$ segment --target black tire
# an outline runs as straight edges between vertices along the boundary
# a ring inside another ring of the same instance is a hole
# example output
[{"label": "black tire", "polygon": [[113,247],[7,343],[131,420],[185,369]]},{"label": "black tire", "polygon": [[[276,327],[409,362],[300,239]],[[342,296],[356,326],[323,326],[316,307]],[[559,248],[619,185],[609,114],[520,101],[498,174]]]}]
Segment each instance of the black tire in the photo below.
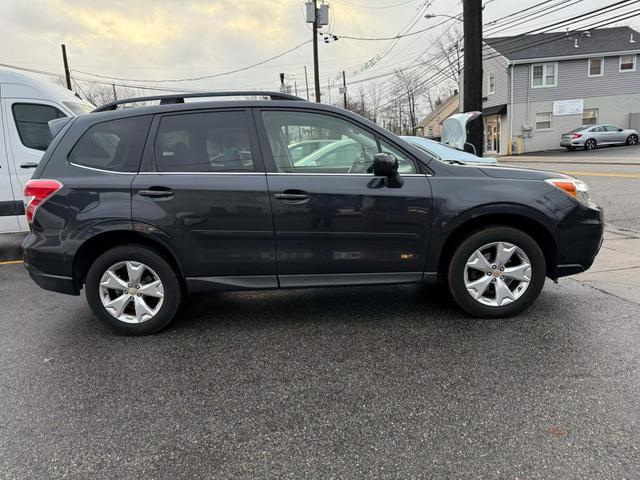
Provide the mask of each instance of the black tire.
[{"label": "black tire", "polygon": [[586,150],[593,150],[597,147],[597,143],[595,139],[592,138],[585,141],[584,148]]},{"label": "black tire", "polygon": [[629,135],[626,141],[626,144],[629,145],[634,145],[638,144],[638,135],[632,134],[630,135]]},{"label": "black tire", "polygon": [[[451,295],[459,306],[472,316],[480,318],[499,318],[513,316],[525,310],[537,299],[544,285],[546,274],[546,264],[544,255],[539,246],[530,236],[520,230],[503,226],[494,226],[475,232],[463,240],[455,250],[449,265],[448,276],[448,282]],[[490,243],[499,241],[507,242],[517,246],[528,256],[531,266],[531,277],[529,285],[521,296],[511,303],[501,306],[492,306],[486,305],[475,299],[467,290],[465,283],[465,267],[467,261],[475,251]]]},{"label": "black tire", "polygon": [[[85,291],[88,304],[100,321],[116,333],[133,336],[156,333],[167,325],[174,317],[181,303],[182,296],[182,288],[177,274],[170,264],[151,248],[135,244],[127,244],[109,250],[98,257],[90,267],[86,278]],[[125,261],[140,262],[150,267],[159,278],[164,289],[164,297],[157,313],[151,318],[141,323],[129,323],[119,320],[109,313],[102,303],[100,295],[100,282],[107,269],[113,265]]]}]

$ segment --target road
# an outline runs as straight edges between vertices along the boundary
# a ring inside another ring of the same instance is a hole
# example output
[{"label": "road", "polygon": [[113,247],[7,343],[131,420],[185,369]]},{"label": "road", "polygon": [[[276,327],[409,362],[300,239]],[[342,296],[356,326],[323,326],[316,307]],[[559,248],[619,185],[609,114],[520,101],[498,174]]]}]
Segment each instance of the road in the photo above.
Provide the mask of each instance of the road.
[{"label": "road", "polygon": [[20,265],[0,266],[0,295],[3,317],[0,328],[0,478],[122,478],[636,478],[640,475],[640,370],[640,307],[567,279],[558,285],[548,283],[538,303],[527,313],[511,320],[481,321],[468,318],[434,292],[411,286],[224,294],[192,298],[173,327],[161,334],[142,338],[115,337],[95,322],[83,298],[61,296],[35,288]]},{"label": "road", "polygon": [[[523,315],[507,320],[473,320],[459,311],[440,291],[413,286],[210,294],[192,297],[167,331],[144,338],[116,337],[95,321],[83,298],[59,295],[36,288],[20,264],[0,263],[0,479],[104,479],[407,478],[640,478],[640,300],[634,283],[640,279],[640,236],[609,227],[603,251],[590,273],[546,285],[538,302]],[[567,164],[562,156],[528,160],[534,167],[576,172],[592,185],[593,197],[607,207],[607,217],[619,227],[637,228],[638,166]],[[8,243],[0,243],[0,250],[9,255]]]}]

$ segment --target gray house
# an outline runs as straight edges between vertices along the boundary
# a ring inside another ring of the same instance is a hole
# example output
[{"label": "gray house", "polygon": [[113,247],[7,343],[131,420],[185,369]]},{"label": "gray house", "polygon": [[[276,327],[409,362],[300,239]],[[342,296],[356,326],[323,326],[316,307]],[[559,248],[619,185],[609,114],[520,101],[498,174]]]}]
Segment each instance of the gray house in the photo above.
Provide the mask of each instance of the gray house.
[{"label": "gray house", "polygon": [[483,62],[483,113],[485,129],[485,151],[495,154],[521,153],[559,148],[560,135],[585,124],[610,123],[626,128],[638,128],[640,120],[640,69],[636,67],[640,48],[640,34],[627,26],[565,33],[547,33],[485,39]]}]

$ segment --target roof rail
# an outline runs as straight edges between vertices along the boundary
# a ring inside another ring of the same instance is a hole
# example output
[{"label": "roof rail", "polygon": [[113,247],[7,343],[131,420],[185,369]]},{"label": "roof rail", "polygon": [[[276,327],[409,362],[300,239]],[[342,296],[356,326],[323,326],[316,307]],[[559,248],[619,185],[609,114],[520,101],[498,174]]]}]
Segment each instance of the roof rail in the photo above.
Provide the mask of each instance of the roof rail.
[{"label": "roof rail", "polygon": [[116,110],[119,105],[154,100],[160,100],[160,105],[167,104],[172,104],[185,103],[185,98],[222,97],[254,96],[265,97],[269,97],[273,100],[282,100],[305,101],[301,98],[296,96],[277,92],[263,91],[234,91],[222,92],[212,92],[190,93],[152,96],[127,98],[107,103],[95,109],[91,112],[99,112]]}]

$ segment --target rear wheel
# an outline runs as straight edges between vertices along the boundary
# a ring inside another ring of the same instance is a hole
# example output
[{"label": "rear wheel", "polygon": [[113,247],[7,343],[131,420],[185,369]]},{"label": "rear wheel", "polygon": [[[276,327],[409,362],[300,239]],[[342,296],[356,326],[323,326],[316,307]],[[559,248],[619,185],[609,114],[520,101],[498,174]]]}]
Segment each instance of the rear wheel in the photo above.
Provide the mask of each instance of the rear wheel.
[{"label": "rear wheel", "polygon": [[638,135],[632,134],[630,135],[629,135],[626,141],[626,144],[629,145],[634,145],[638,144]]},{"label": "rear wheel", "polygon": [[585,150],[592,150],[596,148],[597,147],[597,143],[595,139],[587,139],[584,145]]},{"label": "rear wheel", "polygon": [[98,318],[110,328],[116,332],[128,335],[142,335],[154,333],[166,326],[173,318],[181,302],[181,286],[174,269],[152,249],[133,244],[114,248],[106,252],[96,259],[88,271],[85,288],[87,301]]},{"label": "rear wheel", "polygon": [[449,266],[448,279],[450,291],[457,304],[471,315],[482,318],[494,318],[510,316],[520,313],[532,304],[537,298],[544,284],[546,273],[546,265],[544,256],[539,246],[530,236],[519,230],[507,227],[490,227],[469,236],[459,245],[454,253]]}]

